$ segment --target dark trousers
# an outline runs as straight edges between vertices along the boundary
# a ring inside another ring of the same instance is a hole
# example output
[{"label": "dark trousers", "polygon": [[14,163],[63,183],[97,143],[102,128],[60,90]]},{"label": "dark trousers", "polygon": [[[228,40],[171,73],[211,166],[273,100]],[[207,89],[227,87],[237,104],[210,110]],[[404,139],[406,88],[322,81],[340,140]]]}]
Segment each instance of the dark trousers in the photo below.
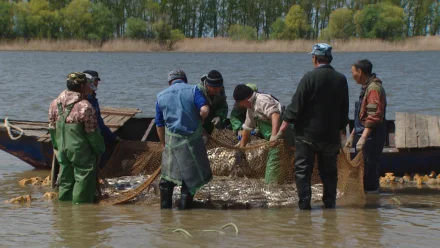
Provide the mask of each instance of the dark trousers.
[{"label": "dark trousers", "polygon": [[[364,162],[364,179],[363,177],[364,185],[364,191],[374,191],[378,190],[380,186],[379,177],[380,177],[379,173],[379,169],[380,157],[381,157],[385,141],[385,135],[383,130],[375,130],[367,139],[363,148]],[[355,135],[354,145],[355,147],[361,135]],[[376,134],[375,133],[379,131],[384,133]]]},{"label": "dark trousers", "polygon": [[[173,195],[174,187],[177,186],[175,183],[168,181],[162,178],[159,184],[160,191],[161,205],[161,209],[171,209],[173,203],[172,199]],[[181,210],[190,209],[192,204],[193,197],[190,192],[185,183],[186,182],[182,182],[181,193],[181,197],[180,202],[178,208]]]},{"label": "dark trousers", "polygon": [[338,180],[337,167],[337,156],[339,152],[340,144],[317,144],[297,139],[295,143],[296,147],[294,168],[295,166],[295,177],[299,201],[298,205],[300,209],[311,209],[311,177],[313,170],[315,159],[315,154],[318,154],[318,165],[319,173],[323,186],[324,190],[322,199],[325,207],[328,208],[334,208],[336,203],[337,184]]}]

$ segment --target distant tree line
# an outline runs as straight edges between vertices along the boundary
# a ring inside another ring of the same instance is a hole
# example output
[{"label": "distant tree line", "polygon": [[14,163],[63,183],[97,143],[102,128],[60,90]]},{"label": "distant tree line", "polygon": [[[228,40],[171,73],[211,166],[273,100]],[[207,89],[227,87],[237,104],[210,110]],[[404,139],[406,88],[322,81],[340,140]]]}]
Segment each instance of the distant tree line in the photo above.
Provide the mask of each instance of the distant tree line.
[{"label": "distant tree line", "polygon": [[373,0],[171,0],[36,0],[22,1],[0,0],[0,39],[23,38],[28,39],[78,39],[103,42],[110,39],[122,37],[155,40],[171,46],[177,41],[186,37],[229,37],[236,40],[297,39],[348,39],[352,37],[365,38],[378,38],[388,40],[400,39],[411,36],[438,35],[440,27],[440,0],[387,0],[383,1]]}]

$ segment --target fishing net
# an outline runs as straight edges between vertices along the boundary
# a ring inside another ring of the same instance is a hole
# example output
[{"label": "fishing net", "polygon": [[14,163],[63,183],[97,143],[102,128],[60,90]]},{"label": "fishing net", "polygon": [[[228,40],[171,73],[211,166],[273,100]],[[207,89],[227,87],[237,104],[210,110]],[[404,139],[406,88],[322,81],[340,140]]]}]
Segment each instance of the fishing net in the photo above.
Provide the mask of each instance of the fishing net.
[{"label": "fishing net", "polygon": [[[195,195],[195,199],[207,206],[216,205],[215,208],[255,208],[295,206],[297,201],[294,173],[294,148],[289,146],[284,142],[270,142],[254,137],[245,148],[239,148],[235,146],[238,141],[232,130],[215,130],[208,141],[207,150],[214,178]],[[105,167],[99,174],[101,178],[107,179],[131,176],[143,177],[138,181],[138,187],[128,190],[110,193],[108,197],[101,200],[101,204],[117,204],[131,202],[150,205],[159,203],[158,182],[159,178],[162,152],[162,145],[156,142],[122,141],[118,145]],[[341,149],[338,159],[338,188],[337,205],[363,206],[365,197],[363,187],[363,158],[361,152],[352,160],[348,149]],[[264,181],[269,154],[272,149],[279,149],[279,155],[277,159],[280,165],[279,175],[276,182],[268,184]],[[322,186],[316,162],[312,176],[312,191],[315,202],[319,205],[322,195]],[[245,154],[245,159],[237,161],[235,154],[238,149]],[[104,185],[102,186],[112,188],[115,186]],[[179,192],[174,192],[177,197]]]}]

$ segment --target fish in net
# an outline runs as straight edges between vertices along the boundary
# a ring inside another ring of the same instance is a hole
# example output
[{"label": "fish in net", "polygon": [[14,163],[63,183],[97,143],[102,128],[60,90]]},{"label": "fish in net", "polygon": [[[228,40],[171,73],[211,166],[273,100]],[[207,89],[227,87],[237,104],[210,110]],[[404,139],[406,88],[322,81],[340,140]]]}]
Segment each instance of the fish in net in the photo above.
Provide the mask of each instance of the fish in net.
[{"label": "fish in net", "polygon": [[[248,145],[243,148],[234,147],[238,140],[232,130],[215,130],[209,139],[207,145],[208,156],[213,174],[213,180],[198,191],[194,197],[196,201],[194,205],[202,207],[226,209],[235,208],[271,208],[291,206],[295,206],[297,201],[294,173],[294,149],[283,142],[269,142],[253,137]],[[162,145],[157,142],[121,141],[116,148],[109,161],[99,175],[105,182],[119,177],[136,176],[142,176],[143,180],[138,186],[120,191],[107,189],[115,186],[103,185],[105,192],[110,192],[99,204],[112,204],[131,203],[147,205],[159,205],[158,185],[162,155]],[[364,166],[362,153],[357,154],[355,158],[351,159],[349,149],[344,147],[338,156],[338,171],[337,206],[364,206],[365,198],[363,187],[363,172]],[[264,180],[270,149],[280,149],[278,160],[280,167],[278,179],[275,183],[266,184]],[[312,176],[312,200],[319,206],[322,195],[322,186],[316,161]],[[240,161],[236,161],[235,154],[237,150],[243,151],[246,158]],[[176,186],[174,194],[177,200],[180,189]]]}]

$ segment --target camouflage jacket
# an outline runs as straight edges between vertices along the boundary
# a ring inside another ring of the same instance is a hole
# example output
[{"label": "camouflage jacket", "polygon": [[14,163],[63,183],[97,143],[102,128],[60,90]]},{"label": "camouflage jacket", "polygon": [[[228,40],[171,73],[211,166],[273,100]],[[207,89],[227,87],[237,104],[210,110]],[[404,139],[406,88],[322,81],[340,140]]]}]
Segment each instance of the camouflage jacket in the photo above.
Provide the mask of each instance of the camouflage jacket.
[{"label": "camouflage jacket", "polygon": [[382,81],[373,74],[368,80],[367,85],[363,86],[360,95],[360,104],[359,118],[362,125],[367,128],[371,128],[383,122],[385,116],[386,102],[386,94],[384,89],[382,86]]},{"label": "camouflage jacket", "polygon": [[50,104],[49,111],[49,129],[56,129],[56,123],[59,117],[58,112],[58,103],[61,103],[64,112],[66,107],[66,106],[70,104],[75,103],[70,113],[66,119],[66,123],[84,123],[85,132],[89,133],[94,132],[98,127],[96,115],[95,111],[92,105],[87,101],[87,96],[73,91],[65,90]]}]

